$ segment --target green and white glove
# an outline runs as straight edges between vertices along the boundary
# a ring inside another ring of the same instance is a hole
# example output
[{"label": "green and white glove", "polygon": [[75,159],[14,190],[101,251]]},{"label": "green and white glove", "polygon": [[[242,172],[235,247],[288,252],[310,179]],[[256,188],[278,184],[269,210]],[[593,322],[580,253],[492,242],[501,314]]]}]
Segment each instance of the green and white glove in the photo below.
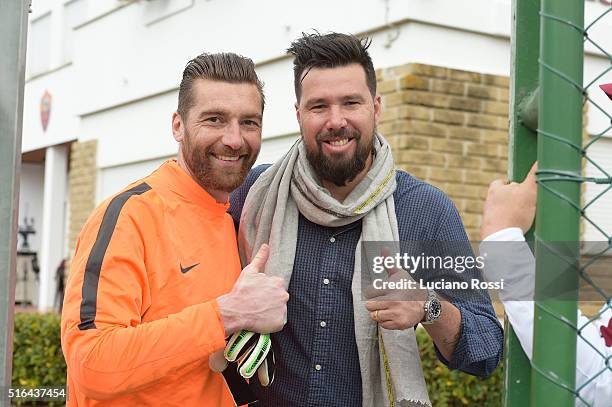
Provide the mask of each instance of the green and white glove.
[{"label": "green and white glove", "polygon": [[259,334],[243,330],[233,334],[226,346],[224,353],[225,359],[230,362],[236,361],[238,365],[238,371],[241,376],[248,379],[254,376],[255,371],[262,387],[268,386],[273,382],[275,370],[275,363],[270,334]]}]

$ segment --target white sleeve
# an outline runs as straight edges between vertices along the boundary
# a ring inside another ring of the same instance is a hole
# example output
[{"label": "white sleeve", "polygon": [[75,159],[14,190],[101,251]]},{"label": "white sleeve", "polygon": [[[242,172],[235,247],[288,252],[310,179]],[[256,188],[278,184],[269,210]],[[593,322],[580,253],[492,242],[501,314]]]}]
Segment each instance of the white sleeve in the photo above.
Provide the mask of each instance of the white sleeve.
[{"label": "white sleeve", "polygon": [[[535,259],[524,239],[521,228],[508,228],[497,232],[485,238],[480,246],[480,255],[485,257],[484,277],[489,281],[499,281],[504,280],[504,289],[497,292],[504,306],[506,314],[527,356],[531,359],[532,355],[534,303],[533,298],[535,279]],[[512,242],[503,245],[499,242]]]},{"label": "white sleeve", "polygon": [[[510,244],[512,255],[508,255],[507,246],[503,249],[498,245],[489,242],[525,242],[520,228],[508,228],[495,233],[484,239],[480,247],[480,255],[486,255],[484,272],[487,280],[492,281],[504,278],[509,285],[505,285],[506,295],[500,293],[499,297],[504,306],[506,314],[527,356],[532,359],[534,301],[518,301],[509,299],[524,295],[530,291],[532,300],[535,283],[535,259],[526,243],[522,243],[521,247],[517,247],[515,243]],[[577,309],[577,325],[582,335],[577,337],[576,362],[576,388],[578,389],[594,377],[578,394],[593,407],[609,406],[612,399],[612,370],[605,365],[606,358],[612,359],[612,347],[606,347],[604,339],[600,335],[601,326],[607,326],[612,317],[612,310],[604,306],[600,319],[591,322]],[[576,406],[586,405],[577,398]]]},{"label": "white sleeve", "polygon": [[[600,333],[601,326],[607,326],[612,317],[612,310],[604,306],[600,312],[602,312],[600,318],[591,322],[578,309],[578,320],[577,325],[580,330],[581,327],[581,336],[577,337],[576,366],[576,388],[578,389],[583,385],[589,381],[585,388],[580,390],[579,395],[592,406],[597,407],[602,406],[610,406],[612,398],[612,371],[606,367],[605,359],[612,360],[612,347],[607,347]],[[580,400],[576,400],[576,406],[585,406]],[[596,378],[589,382],[594,377]]]},{"label": "white sleeve", "polygon": [[509,227],[496,232],[484,238],[482,242],[492,241],[496,241],[500,242],[507,241],[524,242],[525,240],[521,229],[517,227]]}]

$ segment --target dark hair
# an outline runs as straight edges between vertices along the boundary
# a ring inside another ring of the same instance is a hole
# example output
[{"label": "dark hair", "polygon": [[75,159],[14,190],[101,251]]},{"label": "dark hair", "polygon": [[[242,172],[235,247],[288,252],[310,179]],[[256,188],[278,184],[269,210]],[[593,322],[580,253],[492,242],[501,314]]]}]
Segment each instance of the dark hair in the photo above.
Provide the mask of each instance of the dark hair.
[{"label": "dark hair", "polygon": [[177,112],[184,118],[189,110],[194,104],[192,92],[192,87],[194,80],[203,79],[233,83],[244,83],[256,85],[261,97],[262,107],[262,112],[265,104],[265,99],[263,91],[263,84],[259,79],[255,71],[255,66],[252,60],[246,57],[232,53],[217,53],[213,54],[203,53],[188,62],[184,70],[179,89],[178,104]]},{"label": "dark hair", "polygon": [[367,50],[371,43],[371,39],[367,37],[361,40],[353,35],[338,33],[321,34],[317,32],[311,34],[302,33],[302,37],[294,41],[286,51],[294,56],[294,82],[296,97],[299,102],[301,94],[301,83],[304,71],[308,71],[313,68],[332,68],[344,66],[354,63],[360,64],[365,72],[367,85],[372,95],[376,95],[376,76],[371,58]]}]

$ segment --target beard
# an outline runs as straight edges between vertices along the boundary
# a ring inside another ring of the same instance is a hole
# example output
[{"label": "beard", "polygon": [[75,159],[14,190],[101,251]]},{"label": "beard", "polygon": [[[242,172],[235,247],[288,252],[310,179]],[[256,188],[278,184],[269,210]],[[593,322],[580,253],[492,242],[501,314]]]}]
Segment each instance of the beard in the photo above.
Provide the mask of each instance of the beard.
[{"label": "beard", "polygon": [[[337,186],[341,187],[352,181],[365,167],[368,158],[372,152],[373,148],[373,136],[369,142],[361,142],[361,134],[357,129],[349,130],[344,128],[339,130],[319,133],[316,137],[316,149],[310,149],[306,144],[306,155],[308,160],[316,175],[322,180],[331,182]],[[336,138],[347,138],[353,138],[356,143],[356,148],[353,156],[347,156],[344,154],[333,154],[329,156],[324,153],[322,147],[323,142]]]},{"label": "beard", "polygon": [[[207,190],[209,189],[218,191],[231,192],[241,185],[256,160],[259,151],[254,151],[246,142],[241,150],[235,150],[226,146],[216,147],[212,145],[204,147],[196,143],[187,131],[183,143],[183,157],[185,162],[198,184]],[[223,156],[234,156],[239,155],[242,160],[242,164],[231,168],[221,167],[214,156]]]}]

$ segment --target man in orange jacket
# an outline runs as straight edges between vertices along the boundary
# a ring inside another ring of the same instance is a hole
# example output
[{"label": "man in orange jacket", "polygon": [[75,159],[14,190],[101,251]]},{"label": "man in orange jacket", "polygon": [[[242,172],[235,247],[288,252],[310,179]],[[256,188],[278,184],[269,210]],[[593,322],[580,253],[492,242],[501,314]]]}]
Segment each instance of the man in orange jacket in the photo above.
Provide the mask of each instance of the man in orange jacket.
[{"label": "man in orange jacket", "polygon": [[258,332],[276,332],[285,324],[288,295],[281,280],[261,273],[269,252],[264,244],[253,261],[241,272],[233,222],[227,213],[229,192],[241,184],[255,160],[260,148],[264,95],[251,60],[234,54],[203,54],[190,61],[185,68],[179,91],[178,108],[172,119],[172,131],[179,146],[178,159],[167,161],[151,174],[103,202],[91,215],[79,236],[67,286],[62,317],[62,346],[68,367],[68,406],[137,406],[145,405],[208,406],[230,406],[234,403],[222,376],[209,370],[208,356],[224,347],[226,336],[242,329]]}]

